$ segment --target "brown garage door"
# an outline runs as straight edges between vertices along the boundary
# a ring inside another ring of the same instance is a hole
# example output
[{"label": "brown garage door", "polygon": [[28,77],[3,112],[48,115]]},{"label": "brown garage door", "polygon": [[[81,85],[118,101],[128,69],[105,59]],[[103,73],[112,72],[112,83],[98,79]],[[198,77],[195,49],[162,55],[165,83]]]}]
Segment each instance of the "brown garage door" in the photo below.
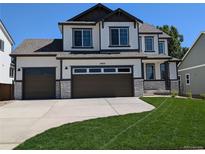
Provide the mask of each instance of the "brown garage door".
[{"label": "brown garage door", "polygon": [[26,68],[24,69],[23,70],[23,98],[26,99],[48,99],[55,98],[55,68]]},{"label": "brown garage door", "polygon": [[75,98],[98,97],[118,97],[133,96],[133,84],[132,75],[131,73],[127,74],[121,74],[123,73],[119,74],[75,74],[73,75],[72,84],[72,96]]}]

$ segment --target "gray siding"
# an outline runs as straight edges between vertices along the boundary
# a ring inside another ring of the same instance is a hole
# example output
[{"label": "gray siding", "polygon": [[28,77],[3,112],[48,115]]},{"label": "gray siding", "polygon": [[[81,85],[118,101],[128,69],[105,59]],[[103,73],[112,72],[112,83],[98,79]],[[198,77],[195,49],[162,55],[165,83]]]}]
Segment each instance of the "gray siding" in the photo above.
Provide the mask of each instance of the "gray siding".
[{"label": "gray siding", "polygon": [[202,34],[196,43],[187,55],[179,67],[179,70],[182,69],[195,66],[198,65],[205,64],[205,34]]},{"label": "gray siding", "polygon": [[[197,68],[190,70],[179,72],[179,75],[181,75],[181,77],[180,90],[183,94],[187,94],[190,90],[191,91],[193,95],[199,95],[203,93],[205,93],[205,67],[200,67],[202,68]],[[189,73],[190,75],[190,85],[186,85],[185,77],[185,73],[186,74]]]}]

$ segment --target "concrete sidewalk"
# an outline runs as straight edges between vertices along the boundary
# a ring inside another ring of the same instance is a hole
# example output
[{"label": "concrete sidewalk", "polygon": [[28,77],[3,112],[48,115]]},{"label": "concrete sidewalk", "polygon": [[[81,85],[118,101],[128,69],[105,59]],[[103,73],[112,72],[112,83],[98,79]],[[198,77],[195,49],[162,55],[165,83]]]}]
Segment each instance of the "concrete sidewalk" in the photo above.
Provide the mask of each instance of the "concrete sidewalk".
[{"label": "concrete sidewalk", "polygon": [[27,139],[46,130],[50,128],[59,126],[63,124],[97,118],[117,115],[121,115],[131,113],[135,113],[147,111],[154,109],[154,107],[135,97],[124,97],[122,98],[108,98],[86,99],[77,99],[55,100],[42,100],[20,101],[13,101],[10,103],[0,107],[0,149],[11,149],[23,142]]}]

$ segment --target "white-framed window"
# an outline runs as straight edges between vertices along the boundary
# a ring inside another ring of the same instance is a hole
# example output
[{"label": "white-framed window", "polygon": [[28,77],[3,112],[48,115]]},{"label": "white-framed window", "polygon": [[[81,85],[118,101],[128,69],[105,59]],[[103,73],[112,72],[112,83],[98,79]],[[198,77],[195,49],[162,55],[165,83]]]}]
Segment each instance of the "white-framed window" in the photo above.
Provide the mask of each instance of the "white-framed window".
[{"label": "white-framed window", "polygon": [[4,51],[4,41],[0,39],[0,51]]},{"label": "white-framed window", "polygon": [[79,48],[77,47],[83,48],[87,48],[92,47],[92,29],[90,28],[81,28],[83,29],[74,28],[73,31],[73,47]]},{"label": "white-framed window", "polygon": [[154,52],[154,37],[152,36],[145,36],[145,52]]},{"label": "white-framed window", "polygon": [[127,27],[111,27],[110,30],[110,46],[128,46],[129,44],[129,28]]},{"label": "white-framed window", "polygon": [[185,75],[185,79],[186,85],[190,85],[190,74],[188,73],[186,74]]},{"label": "white-framed window", "polygon": [[146,66],[146,80],[155,80],[155,64],[151,63],[147,63]]},{"label": "white-framed window", "polygon": [[165,42],[163,41],[159,41],[159,54],[165,54]]},{"label": "white-framed window", "polygon": [[127,74],[132,73],[132,71],[130,67],[81,67],[83,68],[79,67],[77,68],[73,68],[73,74]]}]

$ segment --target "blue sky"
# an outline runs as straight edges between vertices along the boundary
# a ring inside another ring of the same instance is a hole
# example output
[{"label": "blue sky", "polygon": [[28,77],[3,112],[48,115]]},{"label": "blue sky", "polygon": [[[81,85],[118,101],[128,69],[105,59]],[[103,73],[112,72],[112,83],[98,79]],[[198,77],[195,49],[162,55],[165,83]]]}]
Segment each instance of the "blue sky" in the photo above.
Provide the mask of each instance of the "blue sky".
[{"label": "blue sky", "polygon": [[[58,28],[58,22],[66,20],[91,7],[96,4],[88,3],[89,4],[83,3],[85,4],[0,4],[0,18],[4,23],[12,36],[15,42],[15,46],[19,45],[24,39],[29,38],[61,38],[60,32]],[[139,18],[145,22],[155,25],[173,25],[177,27],[180,33],[184,35],[184,42],[181,44],[184,46],[190,47],[195,40],[198,36],[200,32],[205,31],[205,4],[136,4],[108,4],[104,4],[112,9],[122,8],[127,11],[133,15]]]}]

